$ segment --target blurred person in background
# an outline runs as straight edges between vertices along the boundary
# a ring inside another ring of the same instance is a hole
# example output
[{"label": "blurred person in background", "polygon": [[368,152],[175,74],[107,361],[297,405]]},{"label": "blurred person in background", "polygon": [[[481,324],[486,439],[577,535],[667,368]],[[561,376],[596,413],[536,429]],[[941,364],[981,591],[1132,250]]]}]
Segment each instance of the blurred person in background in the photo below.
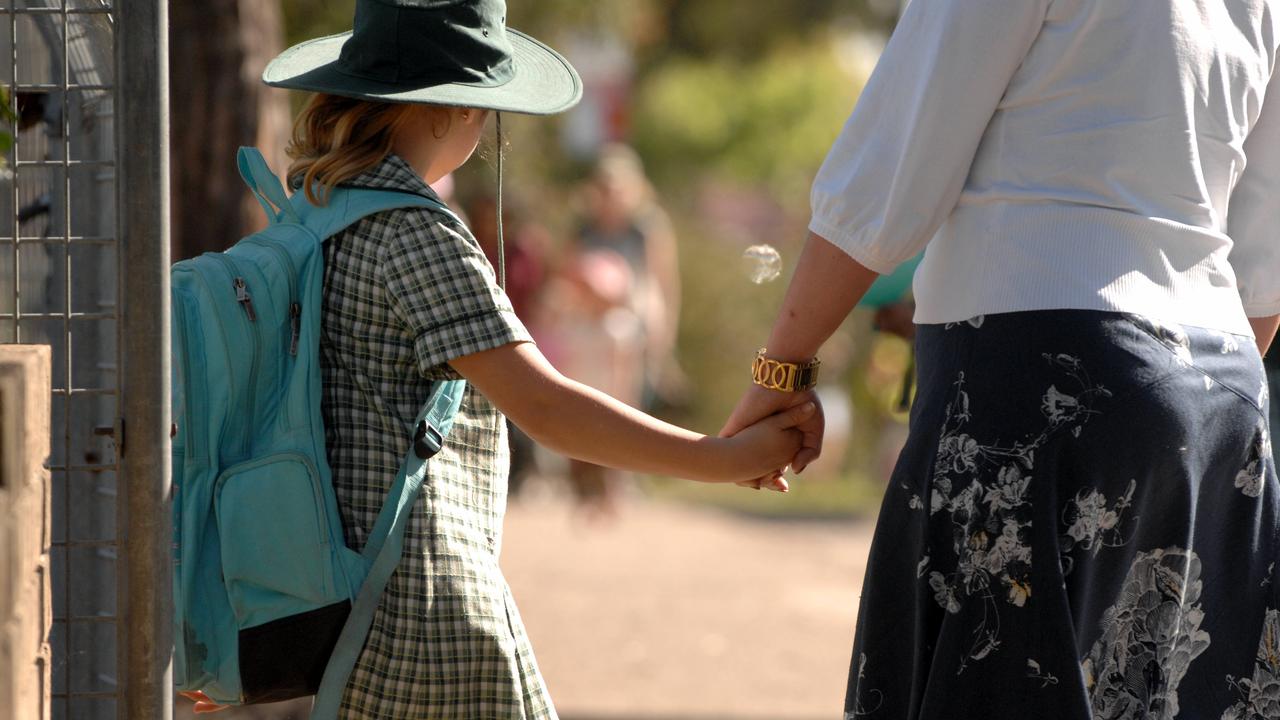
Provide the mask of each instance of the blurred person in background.
[{"label": "blurred person in background", "polygon": [[[907,440],[886,493],[867,567],[848,679],[844,718],[904,720],[1037,717],[1052,720],[1171,718],[1266,720],[1280,717],[1280,492],[1273,460],[1263,363],[1280,318],[1280,0],[1149,0],[912,0],[813,185],[811,232],[767,344],[754,367],[763,366],[722,432],[729,436],[746,422],[816,396],[808,388],[818,351],[879,274],[886,274],[928,246],[914,284],[918,384]],[[816,416],[793,466],[800,471],[821,451],[821,416]]]},{"label": "blurred person in background", "polygon": [[[644,350],[642,320],[632,303],[636,278],[625,258],[612,249],[595,249],[572,254],[549,285],[540,316],[548,329],[540,343],[549,360],[565,375],[637,407],[641,402],[643,382],[641,358]],[[567,479],[576,504],[590,520],[610,520],[617,516],[625,471],[569,458]]]},{"label": "blurred person in background", "polygon": [[628,145],[610,144],[600,151],[592,177],[583,189],[585,211],[570,249],[571,254],[606,249],[618,253],[627,263],[633,276],[628,302],[642,322],[643,352],[637,356],[642,384],[643,402],[647,408],[662,403],[677,403],[684,386],[683,375],[674,355],[679,321],[681,295],[678,254],[675,235],[668,215],[659,204],[638,155]]},{"label": "blurred person in background", "polygon": [[[549,357],[569,376],[625,401],[646,408],[680,403],[684,385],[683,375],[673,354],[678,327],[680,295],[676,241],[669,218],[657,202],[638,155],[628,146],[612,144],[601,149],[591,179],[582,189],[584,212],[573,241],[569,244],[557,292],[547,308],[550,325],[556,328]],[[574,460],[569,463],[569,482],[582,506],[599,518],[615,515],[624,472]]]}]

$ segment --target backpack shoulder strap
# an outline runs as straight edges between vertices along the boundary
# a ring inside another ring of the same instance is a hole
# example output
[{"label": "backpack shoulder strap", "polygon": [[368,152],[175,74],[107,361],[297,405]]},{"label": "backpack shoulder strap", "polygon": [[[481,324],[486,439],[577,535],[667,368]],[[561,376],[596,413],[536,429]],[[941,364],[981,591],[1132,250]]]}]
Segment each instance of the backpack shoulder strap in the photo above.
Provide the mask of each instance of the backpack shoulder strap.
[{"label": "backpack shoulder strap", "polygon": [[291,222],[305,225],[323,240],[336,234],[365,217],[386,210],[404,207],[422,207],[438,211],[460,222],[456,215],[443,202],[414,193],[360,188],[335,188],[329,195],[329,202],[323,206],[313,206],[303,193],[295,193],[291,198],[285,191],[278,176],[272,171],[259,150],[252,147],[240,147],[237,154],[237,166],[242,178],[261,206],[271,223]]},{"label": "backpack shoulder strap", "polygon": [[426,404],[417,418],[413,447],[406,456],[362,553],[371,565],[327,665],[310,716],[311,720],[336,720],[343,692],[365,642],[386,585],[402,557],[404,535],[412,509],[421,491],[425,478],[428,460],[441,449],[460,407],[466,385],[465,381],[456,380],[436,383]]},{"label": "backpack shoulder strap", "polygon": [[313,206],[302,192],[295,193],[291,201],[293,209],[302,223],[323,240],[333,236],[365,217],[386,210],[407,207],[422,207],[442,213],[456,220],[457,216],[442,202],[416,193],[360,188],[339,187],[331,190],[326,206]]},{"label": "backpack shoulder strap", "polygon": [[237,165],[242,178],[260,204],[272,224],[286,221],[299,222],[299,217],[284,190],[279,179],[267,164],[260,151],[252,147],[240,147],[237,154]]}]

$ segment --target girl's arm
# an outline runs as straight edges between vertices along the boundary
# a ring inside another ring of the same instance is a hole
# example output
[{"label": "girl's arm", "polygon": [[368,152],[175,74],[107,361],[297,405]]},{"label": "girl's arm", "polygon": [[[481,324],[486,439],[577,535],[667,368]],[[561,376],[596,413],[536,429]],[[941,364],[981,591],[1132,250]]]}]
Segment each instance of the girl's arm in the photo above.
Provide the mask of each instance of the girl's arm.
[{"label": "girl's arm", "polygon": [[812,417],[816,407],[804,404],[768,418],[731,439],[709,437],[662,422],[601,392],[563,376],[550,365],[533,344],[515,343],[451,360],[449,364],[535,441],[553,450],[584,461],[647,473],[678,476],[708,482],[737,481],[771,474],[788,463],[800,447],[801,433],[794,427]]}]

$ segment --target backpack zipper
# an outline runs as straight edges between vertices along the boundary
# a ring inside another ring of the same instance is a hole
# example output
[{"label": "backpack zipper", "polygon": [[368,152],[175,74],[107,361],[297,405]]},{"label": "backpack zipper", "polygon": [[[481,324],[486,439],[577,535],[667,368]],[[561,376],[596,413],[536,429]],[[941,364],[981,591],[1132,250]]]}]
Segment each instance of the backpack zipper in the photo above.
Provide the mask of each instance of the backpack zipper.
[{"label": "backpack zipper", "polygon": [[287,277],[289,288],[289,296],[290,304],[289,309],[291,336],[289,351],[291,356],[296,357],[300,340],[301,305],[298,301],[296,285],[297,269],[289,253],[278,245],[267,240],[252,237],[245,239],[251,244],[262,247],[274,253],[277,257]]},{"label": "backpack zipper", "polygon": [[256,322],[256,313],[253,306],[251,296],[248,290],[247,285],[243,278],[236,276],[233,280],[233,284],[236,294],[236,299],[243,307],[250,322]]},{"label": "backpack zipper", "polygon": [[301,307],[299,303],[293,302],[290,306],[291,338],[289,350],[291,356],[297,356],[300,339],[300,327]]},{"label": "backpack zipper", "polygon": [[[261,346],[255,327],[256,316],[253,310],[246,283],[239,275],[239,269],[235,262],[224,253],[207,253],[221,261],[228,273],[233,279],[233,285],[237,291],[237,302],[243,304],[247,312],[245,330],[249,338],[251,349],[250,366],[247,385],[246,416],[251,424],[256,417],[256,405]],[[253,440],[247,432],[242,439],[242,454],[247,457]],[[241,299],[241,288],[246,300]]]}]

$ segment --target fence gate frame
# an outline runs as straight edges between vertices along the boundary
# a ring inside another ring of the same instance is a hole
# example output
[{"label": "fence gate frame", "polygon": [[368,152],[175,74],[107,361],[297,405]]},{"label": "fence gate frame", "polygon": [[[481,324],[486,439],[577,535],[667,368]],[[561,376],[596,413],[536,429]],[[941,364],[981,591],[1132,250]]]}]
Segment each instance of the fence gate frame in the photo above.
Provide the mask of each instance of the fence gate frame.
[{"label": "fence gate frame", "polygon": [[[61,635],[52,659],[63,679],[50,689],[59,720],[114,715],[122,720],[171,720],[173,711],[172,661],[173,633],[170,435],[168,0],[0,0],[0,21],[6,21],[10,57],[0,125],[12,136],[11,164],[0,161],[0,201],[13,205],[1,236],[0,342],[49,342],[55,349],[52,408],[62,414],[50,438],[56,447],[46,465],[62,496],[53,509],[54,612],[50,638]],[[94,579],[114,579],[114,594],[87,581],[74,569],[78,553],[101,561]],[[70,529],[73,515],[84,507],[97,507],[92,534],[82,538]],[[96,435],[114,438],[114,457],[82,443]],[[24,223],[41,216],[47,218],[43,232],[24,232]],[[91,141],[85,133],[99,120],[114,123],[110,129],[99,125]],[[85,638],[98,655],[88,664]],[[85,485],[84,478],[101,478],[103,484]]]},{"label": "fence gate frame", "polygon": [[172,661],[173,629],[170,433],[170,337],[169,266],[170,262],[168,32],[167,0],[115,0],[117,212],[122,313],[118,327],[121,362],[121,419],[115,434],[119,450],[117,604],[121,614],[117,629],[119,692],[117,715],[122,720],[145,718],[171,720],[173,709]]}]

